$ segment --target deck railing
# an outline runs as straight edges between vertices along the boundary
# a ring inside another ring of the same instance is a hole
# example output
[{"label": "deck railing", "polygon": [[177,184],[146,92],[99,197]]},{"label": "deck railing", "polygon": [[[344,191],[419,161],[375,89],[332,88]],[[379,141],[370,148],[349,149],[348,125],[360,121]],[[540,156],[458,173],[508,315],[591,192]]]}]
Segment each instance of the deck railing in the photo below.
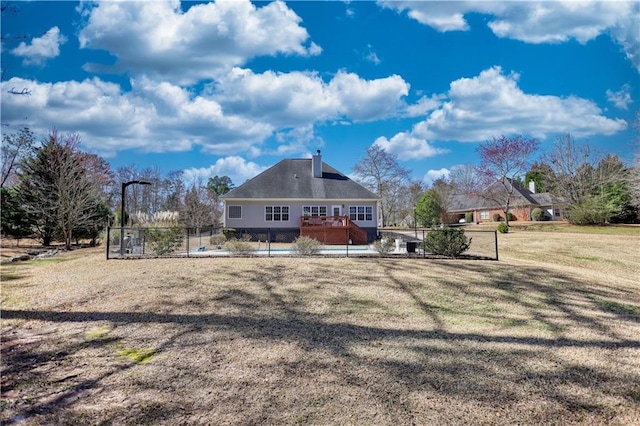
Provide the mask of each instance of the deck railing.
[{"label": "deck railing", "polygon": [[355,222],[351,221],[347,215],[342,216],[303,216],[300,220],[300,235],[310,237],[318,240],[325,244],[342,244],[346,243],[361,244],[367,244],[367,232],[359,227]]},{"label": "deck railing", "polygon": [[348,216],[302,216],[300,219],[300,227],[335,227],[346,228],[350,226],[351,222]]}]

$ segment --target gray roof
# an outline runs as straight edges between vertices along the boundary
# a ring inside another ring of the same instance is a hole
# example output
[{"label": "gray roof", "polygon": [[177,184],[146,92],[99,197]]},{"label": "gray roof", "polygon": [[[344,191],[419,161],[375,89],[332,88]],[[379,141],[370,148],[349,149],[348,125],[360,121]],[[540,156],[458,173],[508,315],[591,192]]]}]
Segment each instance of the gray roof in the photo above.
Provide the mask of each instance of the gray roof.
[{"label": "gray roof", "polygon": [[221,198],[226,199],[333,199],[356,200],[377,200],[379,197],[361,185],[353,181],[335,169],[323,162],[322,167],[322,177],[314,178],[312,174],[312,159],[285,159],[226,194]]},{"label": "gray roof", "polygon": [[[508,188],[512,184],[514,190],[511,199],[512,205],[550,206],[565,203],[563,199],[555,196],[549,193],[534,193],[516,181],[508,180],[506,184]],[[487,196],[472,194],[458,194],[451,198],[448,211],[455,212],[464,211],[468,211],[476,209],[497,209],[503,207],[498,205],[496,201]],[[504,191],[496,187],[502,183],[496,182],[488,187],[486,191],[489,195],[493,191]]]}]

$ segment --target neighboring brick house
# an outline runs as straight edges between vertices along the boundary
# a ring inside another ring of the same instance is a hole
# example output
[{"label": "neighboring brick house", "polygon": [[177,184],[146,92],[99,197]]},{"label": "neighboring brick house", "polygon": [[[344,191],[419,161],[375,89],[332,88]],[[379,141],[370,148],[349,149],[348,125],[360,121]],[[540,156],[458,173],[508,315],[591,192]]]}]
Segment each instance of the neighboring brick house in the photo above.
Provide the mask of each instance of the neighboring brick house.
[{"label": "neighboring brick house", "polygon": [[355,244],[365,244],[374,240],[377,236],[378,216],[378,196],[322,161],[320,150],[309,159],[285,159],[221,197],[224,204],[224,227],[235,228],[238,233],[260,234],[277,233],[288,242],[301,235],[313,237],[326,244],[342,244],[349,239]]},{"label": "neighboring brick house", "polygon": [[[543,210],[548,220],[565,220],[565,210],[568,205],[564,200],[549,193],[536,193],[535,184],[532,180],[527,188],[512,179],[507,182],[508,188],[513,190],[510,200],[510,211],[517,221],[531,221],[531,213],[536,207]],[[494,214],[499,214],[504,220],[504,207],[487,195],[454,195],[447,209],[448,214],[458,220],[464,219],[467,212],[473,213],[473,222],[479,223],[493,221]],[[502,183],[497,183],[486,189],[488,194],[492,193],[493,187]]]}]

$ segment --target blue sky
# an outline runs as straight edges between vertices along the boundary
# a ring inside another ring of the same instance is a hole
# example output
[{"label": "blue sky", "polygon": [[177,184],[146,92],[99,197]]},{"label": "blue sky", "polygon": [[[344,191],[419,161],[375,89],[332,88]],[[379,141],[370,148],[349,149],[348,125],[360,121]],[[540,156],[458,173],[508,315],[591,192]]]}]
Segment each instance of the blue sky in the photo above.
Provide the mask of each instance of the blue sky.
[{"label": "blue sky", "polygon": [[[614,153],[630,163],[635,149],[632,123],[640,102],[640,2],[480,2],[329,1],[257,2],[230,0],[214,2],[14,2],[16,12],[2,15],[2,133],[10,133],[28,125],[42,139],[50,129],[81,134],[85,150],[104,156],[114,168],[134,164],[140,169],[157,166],[163,173],[182,169],[190,180],[228,174],[237,185],[284,158],[305,158],[321,148],[324,161],[347,174],[373,143],[394,154],[416,179],[429,182],[463,164],[477,164],[476,146],[492,136],[522,134],[540,139],[542,155],[561,133],[570,132],[580,141],[587,142],[601,154]],[[10,95],[8,90],[30,90],[30,96]]]}]

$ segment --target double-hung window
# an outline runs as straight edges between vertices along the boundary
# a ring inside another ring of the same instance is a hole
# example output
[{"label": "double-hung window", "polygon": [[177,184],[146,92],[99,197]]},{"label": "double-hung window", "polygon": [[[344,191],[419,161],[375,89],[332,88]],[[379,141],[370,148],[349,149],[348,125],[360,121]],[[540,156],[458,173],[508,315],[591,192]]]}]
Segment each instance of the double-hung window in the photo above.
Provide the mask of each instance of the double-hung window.
[{"label": "double-hung window", "polygon": [[303,216],[327,216],[327,206],[303,206]]},{"label": "double-hung window", "polygon": [[289,206],[265,206],[265,221],[289,221]]},{"label": "double-hung window", "polygon": [[373,210],[372,206],[349,206],[349,216],[350,220],[367,221],[373,221]]},{"label": "double-hung window", "polygon": [[481,210],[480,215],[481,220],[488,220],[489,218],[489,211],[482,211]]}]

